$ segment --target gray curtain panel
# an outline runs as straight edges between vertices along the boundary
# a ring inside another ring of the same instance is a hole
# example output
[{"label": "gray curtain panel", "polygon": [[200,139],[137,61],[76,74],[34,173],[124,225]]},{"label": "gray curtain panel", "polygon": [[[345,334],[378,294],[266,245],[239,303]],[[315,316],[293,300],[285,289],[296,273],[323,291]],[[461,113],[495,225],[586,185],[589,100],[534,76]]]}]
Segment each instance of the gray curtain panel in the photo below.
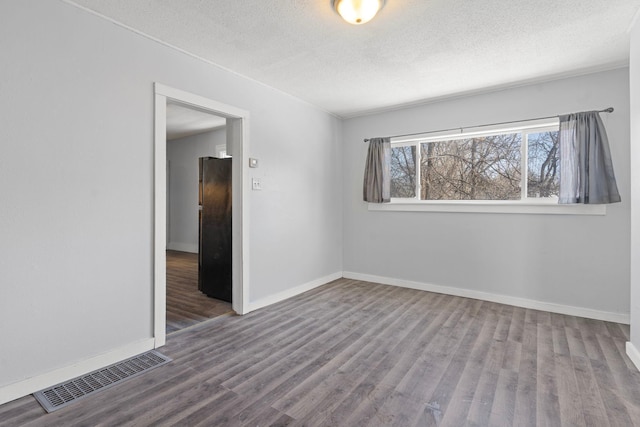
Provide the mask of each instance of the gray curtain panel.
[{"label": "gray curtain panel", "polygon": [[391,154],[390,143],[390,138],[372,138],[369,143],[368,151],[365,168],[363,188],[363,195],[364,201],[372,203],[386,203],[390,201],[390,158]]},{"label": "gray curtain panel", "polygon": [[559,138],[560,160],[560,186],[559,203],[564,204],[580,203],[585,204],[599,204],[621,202],[615,178],[607,135],[603,123],[597,111],[591,111],[560,116]]}]

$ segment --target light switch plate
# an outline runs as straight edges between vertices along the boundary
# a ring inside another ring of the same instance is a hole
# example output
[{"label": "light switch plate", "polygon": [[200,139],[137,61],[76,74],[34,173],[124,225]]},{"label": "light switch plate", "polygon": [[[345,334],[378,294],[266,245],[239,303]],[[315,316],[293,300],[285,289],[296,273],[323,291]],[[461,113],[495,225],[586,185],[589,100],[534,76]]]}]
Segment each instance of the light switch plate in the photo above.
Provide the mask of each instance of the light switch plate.
[{"label": "light switch plate", "polygon": [[257,168],[258,166],[258,159],[256,158],[249,158],[249,167],[252,168]]}]

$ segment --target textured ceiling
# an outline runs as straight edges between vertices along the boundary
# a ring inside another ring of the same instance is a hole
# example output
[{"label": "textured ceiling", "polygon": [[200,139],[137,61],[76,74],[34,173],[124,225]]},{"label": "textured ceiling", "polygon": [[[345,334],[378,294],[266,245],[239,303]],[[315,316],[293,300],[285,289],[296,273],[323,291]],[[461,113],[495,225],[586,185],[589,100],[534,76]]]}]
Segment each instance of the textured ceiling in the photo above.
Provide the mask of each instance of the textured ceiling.
[{"label": "textured ceiling", "polygon": [[342,117],[443,97],[622,66],[628,63],[629,36],[627,31],[640,5],[639,0],[388,0],[384,9],[369,24],[354,26],[346,23],[331,9],[331,0],[75,0],[69,1],[231,70],[300,98]]},{"label": "textured ceiling", "polygon": [[167,140],[172,140],[221,128],[226,126],[226,119],[222,117],[203,112],[177,104],[168,102],[167,106],[166,119],[166,136]]}]

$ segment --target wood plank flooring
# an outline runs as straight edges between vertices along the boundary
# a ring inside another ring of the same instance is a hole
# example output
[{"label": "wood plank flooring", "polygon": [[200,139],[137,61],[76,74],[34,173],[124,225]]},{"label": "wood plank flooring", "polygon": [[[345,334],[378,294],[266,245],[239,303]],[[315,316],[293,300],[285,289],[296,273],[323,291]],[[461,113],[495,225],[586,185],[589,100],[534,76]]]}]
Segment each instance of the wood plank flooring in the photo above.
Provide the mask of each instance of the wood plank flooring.
[{"label": "wood plank flooring", "polygon": [[167,271],[166,334],[192,326],[200,322],[222,315],[233,313],[231,304],[227,302],[208,297],[198,290],[198,254],[167,250]]},{"label": "wood plank flooring", "polygon": [[0,424],[26,426],[119,426],[123,425],[244,426],[640,426],[640,374],[625,354],[625,343],[629,338],[629,326],[475,300],[357,281],[340,279],[301,295],[243,316],[222,317],[173,334],[160,351],[173,358],[174,362],[47,416],[31,396],[0,406]]}]

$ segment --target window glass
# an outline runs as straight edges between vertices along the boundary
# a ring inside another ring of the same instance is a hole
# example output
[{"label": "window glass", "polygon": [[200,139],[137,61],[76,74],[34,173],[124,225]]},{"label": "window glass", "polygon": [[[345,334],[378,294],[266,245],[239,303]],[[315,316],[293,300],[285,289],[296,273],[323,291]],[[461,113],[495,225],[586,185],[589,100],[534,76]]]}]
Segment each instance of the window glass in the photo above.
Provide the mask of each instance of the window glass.
[{"label": "window glass", "polygon": [[465,139],[429,142],[420,144],[421,157],[420,162],[420,200],[516,200],[521,198],[521,155],[522,133],[506,133]]},{"label": "window glass", "polygon": [[559,161],[558,124],[548,124],[506,128],[469,135],[461,138],[460,134],[407,141],[392,142],[391,179],[391,199],[411,199],[415,201],[525,201],[529,199],[556,201],[559,193]]},{"label": "window glass", "polygon": [[559,196],[559,170],[558,135],[558,131],[546,131],[548,132],[532,133],[528,134],[527,181],[527,197],[534,198]]},{"label": "window glass", "polygon": [[390,174],[391,180],[390,190],[392,198],[414,198],[416,195],[416,146],[401,146],[399,147],[392,147],[391,152]]}]

